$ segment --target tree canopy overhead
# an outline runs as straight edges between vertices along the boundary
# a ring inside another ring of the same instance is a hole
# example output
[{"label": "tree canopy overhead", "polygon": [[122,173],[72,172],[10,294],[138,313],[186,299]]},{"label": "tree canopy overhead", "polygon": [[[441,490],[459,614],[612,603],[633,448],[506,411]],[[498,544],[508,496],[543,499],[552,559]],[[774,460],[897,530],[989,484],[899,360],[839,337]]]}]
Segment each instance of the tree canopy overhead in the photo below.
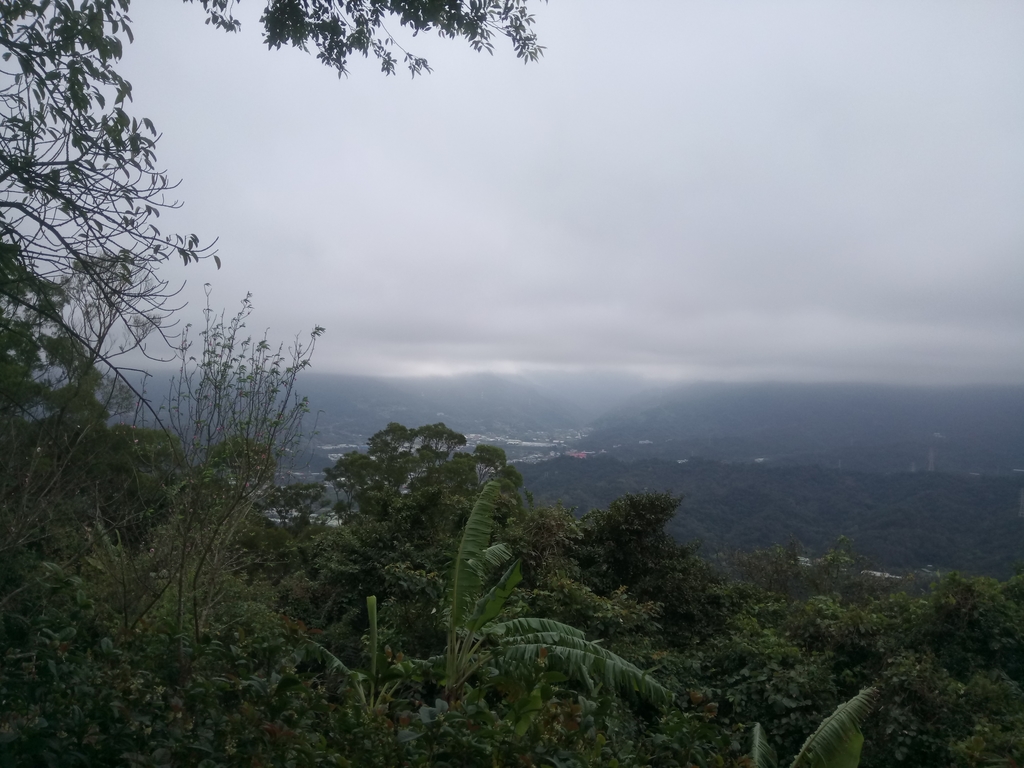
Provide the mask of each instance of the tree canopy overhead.
[{"label": "tree canopy overhead", "polygon": [[[176,291],[158,272],[159,265],[172,256],[188,264],[210,256],[220,265],[220,258],[194,234],[163,232],[157,224],[161,214],[180,205],[172,196],[177,183],[158,165],[155,148],[160,134],[149,119],[129,114],[133,87],[116,71],[126,41],[132,42],[130,0],[14,0],[0,4],[0,332],[68,337],[83,347],[92,361],[110,363],[119,351],[142,346],[150,333],[163,333]],[[344,75],[352,55],[376,58],[386,74],[394,73],[400,58],[414,75],[431,69],[424,59],[405,50],[389,29],[465,39],[474,49],[492,51],[495,37],[507,36],[519,57],[530,62],[541,54],[527,0],[269,0],[261,17],[266,43],[273,49],[287,44],[315,52],[322,61]],[[185,0],[203,6],[210,24],[229,31],[239,29],[234,0]]]},{"label": "tree canopy overhead", "polygon": [[[517,56],[525,61],[535,61],[543,52],[533,28],[534,18],[529,9],[529,0],[363,0],[269,0],[261,17],[267,45],[276,49],[286,44],[306,50],[311,46],[315,48],[319,59],[342,74],[348,72],[348,60],[355,55],[377,58],[385,74],[395,73],[399,57],[414,76],[431,70],[425,59],[406,50],[396,40],[389,28],[402,28],[414,35],[432,31],[448,39],[464,38],[474,50],[493,52],[495,36],[507,37]],[[197,0],[208,13],[208,22],[230,31],[238,30],[240,24],[231,13],[236,0]]]},{"label": "tree canopy overhead", "polygon": [[[85,0],[79,3],[22,1],[0,4],[0,245],[0,316],[5,331],[26,315],[42,319],[102,358],[114,318],[131,345],[138,345],[151,330],[158,329],[174,291],[156,273],[156,266],[174,254],[188,263],[205,254],[195,235],[163,234],[155,224],[162,211],[178,206],[170,195],[175,186],[155,162],[156,127],[147,119],[133,117],[126,111],[133,90],[114,68],[123,51],[123,38],[131,39],[127,0]],[[96,317],[96,307],[104,307],[104,318]]]}]

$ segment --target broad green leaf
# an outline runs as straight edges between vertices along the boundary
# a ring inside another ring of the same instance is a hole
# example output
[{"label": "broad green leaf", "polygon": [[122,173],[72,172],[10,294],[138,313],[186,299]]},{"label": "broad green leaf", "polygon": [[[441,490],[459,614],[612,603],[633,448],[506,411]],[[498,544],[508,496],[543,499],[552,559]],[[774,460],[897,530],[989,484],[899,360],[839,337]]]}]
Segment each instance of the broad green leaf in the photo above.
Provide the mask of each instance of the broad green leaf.
[{"label": "broad green leaf", "polygon": [[585,634],[579,629],[555,620],[538,618],[524,617],[494,624],[489,627],[488,633],[505,636],[521,636],[540,633],[548,633],[554,636],[560,636],[575,637],[579,639],[585,639]]},{"label": "broad green leaf", "polygon": [[280,695],[296,689],[304,689],[303,681],[298,677],[294,675],[285,675],[277,684],[275,688],[275,695]]},{"label": "broad green leaf", "polygon": [[577,636],[550,632],[539,632],[518,636],[503,635],[501,648],[495,656],[508,662],[533,664],[544,655],[549,665],[590,686],[595,677],[601,679],[607,687],[621,691],[632,692],[657,705],[670,705],[674,697],[672,692],[656,681],[651,676],[623,658],[596,643]]},{"label": "broad green leaf", "polygon": [[777,757],[776,753],[769,744],[765,733],[760,723],[755,723],[752,733],[752,740],[750,754],[756,768],[777,768]]},{"label": "broad green leaf", "polygon": [[478,498],[466,524],[452,568],[449,581],[449,602],[451,613],[450,620],[452,629],[463,625],[471,606],[479,594],[481,587],[480,569],[478,563],[484,558],[492,533],[494,508],[500,492],[500,484],[492,480],[485,487]]},{"label": "broad green leaf", "polygon": [[473,633],[478,632],[497,616],[501,611],[509,597],[522,579],[521,564],[518,559],[508,570],[497,584],[477,602],[474,612],[467,623],[467,629]]},{"label": "broad green leaf", "polygon": [[838,749],[827,758],[817,755],[813,764],[816,768],[856,768],[859,764],[864,738],[858,726],[854,726],[853,732],[848,735],[841,748]]},{"label": "broad green leaf", "polygon": [[343,662],[321,645],[315,642],[309,641],[303,650],[304,655],[318,660],[325,664],[328,671],[332,671],[339,672],[345,675],[353,675],[352,670],[346,666]]},{"label": "broad green leaf", "polygon": [[832,715],[826,718],[804,744],[800,752],[791,764],[791,768],[856,768],[859,762],[863,739],[858,725],[875,709],[877,701],[877,689],[869,688],[861,691],[857,696],[839,705]]},{"label": "broad green leaf", "polygon": [[369,653],[371,666],[370,671],[371,678],[376,678],[376,662],[378,638],[377,633],[377,609],[376,596],[367,596],[366,601],[366,605],[368,614],[369,634]]},{"label": "broad green leaf", "polygon": [[523,702],[522,706],[517,706],[514,711],[516,712],[517,718],[514,731],[517,736],[521,736],[526,733],[532,723],[539,713],[543,708],[543,702],[540,689],[537,688],[532,691],[527,699]]}]

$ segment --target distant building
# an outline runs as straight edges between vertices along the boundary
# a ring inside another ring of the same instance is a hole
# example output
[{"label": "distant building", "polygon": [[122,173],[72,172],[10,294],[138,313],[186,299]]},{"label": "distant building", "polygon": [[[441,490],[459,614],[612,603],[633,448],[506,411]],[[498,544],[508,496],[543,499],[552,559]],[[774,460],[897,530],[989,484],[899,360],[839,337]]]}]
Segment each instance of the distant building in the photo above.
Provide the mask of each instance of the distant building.
[{"label": "distant building", "polygon": [[877,578],[888,579],[899,579],[903,577],[885,572],[876,571],[872,570],[862,570],[861,573],[863,575],[869,576]]}]

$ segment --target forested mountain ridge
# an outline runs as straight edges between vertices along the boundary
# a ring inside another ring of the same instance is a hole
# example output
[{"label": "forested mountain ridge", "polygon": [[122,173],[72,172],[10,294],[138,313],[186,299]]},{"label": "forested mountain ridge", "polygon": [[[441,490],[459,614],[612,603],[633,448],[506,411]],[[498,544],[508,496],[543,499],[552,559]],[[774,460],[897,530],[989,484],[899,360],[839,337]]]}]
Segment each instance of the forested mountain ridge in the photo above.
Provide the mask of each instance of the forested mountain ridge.
[{"label": "forested mountain ridge", "polygon": [[777,464],[813,464],[861,471],[896,472],[932,469],[958,472],[1007,473],[1024,466],[1024,387],[908,387],[830,384],[750,384],[691,385],[635,397],[629,405],[612,410],[591,423],[583,448],[613,450],[622,458],[653,458],[678,459],[694,457],[740,461],[761,459]]},{"label": "forested mountain ridge", "polygon": [[706,552],[756,548],[797,539],[812,552],[822,553],[840,534],[853,538],[856,549],[886,569],[897,571],[930,567],[1006,577],[1012,573],[1014,564],[1024,559],[1024,517],[1019,516],[1024,476],[976,476],[937,472],[880,474],[848,471],[814,466],[776,466],[691,459],[683,463],[653,459],[624,462],[605,454],[582,459],[566,457],[539,464],[521,466],[525,485],[539,503],[561,502],[582,512],[603,507],[622,494],[647,490],[668,492],[684,497],[679,511],[666,527],[679,541],[703,540]]},{"label": "forested mountain ridge", "polygon": [[[506,449],[513,460],[533,453],[542,461],[519,463],[526,487],[540,503],[561,500],[581,512],[606,506],[623,493],[654,489],[683,495],[684,503],[668,529],[681,541],[700,539],[709,553],[798,540],[811,551],[824,551],[840,534],[854,538],[856,548],[883,568],[896,571],[929,567],[1006,577],[1024,553],[1020,499],[1024,473],[1013,472],[1024,459],[1024,390],[1012,387],[925,388],[854,385],[749,384],[695,385],[637,392],[635,381],[621,381],[597,400],[584,390],[576,403],[567,398],[572,382],[489,375],[443,378],[385,380],[324,375],[307,377],[313,410],[320,410],[316,445],[348,445],[321,450],[317,462],[329,464],[326,454],[352,450],[389,422],[426,423],[441,421],[458,431],[478,433]],[[535,449],[509,445],[507,438],[553,440],[559,443]],[[568,452],[591,452],[585,461],[562,455]]]},{"label": "forested mountain ridge", "polygon": [[606,451],[621,459],[656,458],[671,460],[702,458],[742,462],[760,459],[773,465],[807,464],[869,472],[943,471],[1002,475],[1024,467],[1024,387],[903,387],[830,384],[704,384],[655,388],[639,380],[592,377],[577,383],[570,377],[516,377],[491,375],[389,379],[321,374],[307,377],[307,389],[324,443],[357,443],[394,421],[411,424],[441,421],[462,432],[529,440],[580,434],[570,445],[574,450]]}]

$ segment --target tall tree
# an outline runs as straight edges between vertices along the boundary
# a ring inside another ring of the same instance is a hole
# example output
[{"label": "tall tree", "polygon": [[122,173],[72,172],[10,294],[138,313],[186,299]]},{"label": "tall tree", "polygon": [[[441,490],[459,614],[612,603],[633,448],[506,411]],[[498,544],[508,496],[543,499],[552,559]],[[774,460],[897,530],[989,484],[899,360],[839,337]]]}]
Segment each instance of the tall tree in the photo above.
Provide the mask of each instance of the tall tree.
[{"label": "tall tree", "polygon": [[[131,39],[127,0],[86,0],[80,3],[18,1],[0,4],[0,242],[4,247],[4,273],[0,293],[14,310],[41,318],[103,358],[106,339],[89,333],[89,326],[76,321],[87,309],[68,294],[64,303],[55,300],[51,288],[77,280],[89,286],[85,294],[115,312],[123,335],[137,343],[161,324],[174,291],[155,273],[158,265],[174,254],[188,263],[205,255],[194,235],[164,235],[155,224],[161,212],[178,205],[169,196],[175,186],[155,162],[156,129],[148,119],[137,119],[126,112],[132,87],[114,68],[123,51],[122,36]],[[10,330],[12,312],[7,311],[0,329]]]},{"label": "tall tree", "polygon": [[[139,347],[150,332],[160,332],[176,290],[158,273],[158,266],[170,257],[180,258],[187,264],[208,256],[221,260],[193,234],[165,234],[156,226],[160,213],[178,206],[172,195],[176,185],[158,165],[155,152],[159,132],[150,120],[129,115],[132,87],[116,70],[125,40],[132,41],[128,0],[14,0],[0,4],[0,247],[0,296],[18,312],[36,316],[84,346],[95,358],[108,363],[124,346]],[[520,58],[533,61],[540,53],[525,0],[346,0],[270,0],[261,17],[268,46],[314,47],[320,59],[343,74],[352,55],[376,56],[386,74],[395,72],[398,50],[413,74],[430,70],[425,60],[404,50],[387,29],[393,23],[413,34],[434,31],[447,38],[464,38],[475,49],[491,51],[495,34],[508,37]],[[210,23],[230,31],[240,27],[232,12],[235,0],[199,0]],[[58,302],[51,288],[75,280],[86,287]],[[100,323],[100,332],[85,314],[88,307],[99,305],[115,322]],[[10,309],[0,314],[0,332],[14,328]],[[122,338],[121,347],[109,344],[112,334]]]}]

